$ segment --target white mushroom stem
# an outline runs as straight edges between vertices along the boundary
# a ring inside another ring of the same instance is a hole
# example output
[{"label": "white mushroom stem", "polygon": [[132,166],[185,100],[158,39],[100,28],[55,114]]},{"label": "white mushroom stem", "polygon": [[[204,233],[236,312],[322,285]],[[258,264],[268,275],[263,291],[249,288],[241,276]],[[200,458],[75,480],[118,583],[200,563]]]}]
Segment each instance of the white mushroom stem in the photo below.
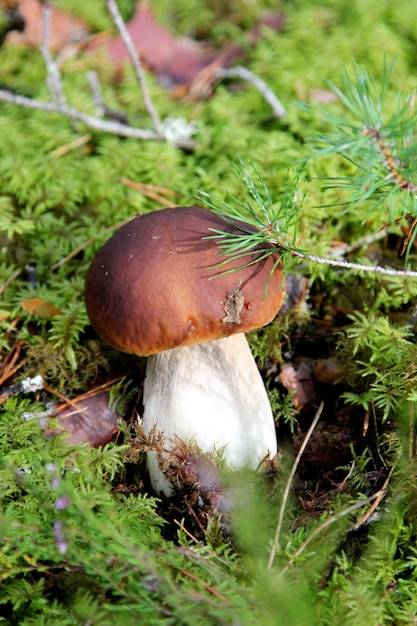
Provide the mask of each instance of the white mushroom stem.
[{"label": "white mushroom stem", "polygon": [[[273,459],[277,452],[276,434],[273,416],[264,384],[244,334],[240,333],[226,338],[190,346],[171,349],[149,357],[144,386],[144,410],[143,421],[145,433],[158,432],[163,433],[163,447],[167,454],[175,445],[175,439],[194,444],[203,452],[213,453],[219,451],[229,467],[237,469],[246,467],[256,469],[265,459]],[[172,495],[173,487],[160,470],[157,453],[151,451],[148,455],[148,468],[153,489],[168,496]]]}]

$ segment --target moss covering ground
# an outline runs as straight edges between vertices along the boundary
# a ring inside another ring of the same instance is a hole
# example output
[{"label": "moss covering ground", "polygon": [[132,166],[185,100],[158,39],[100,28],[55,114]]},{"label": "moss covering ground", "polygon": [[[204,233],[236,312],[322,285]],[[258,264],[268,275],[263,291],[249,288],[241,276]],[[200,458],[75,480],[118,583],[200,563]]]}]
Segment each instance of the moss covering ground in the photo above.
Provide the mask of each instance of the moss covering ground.
[{"label": "moss covering ground", "polygon": [[[254,88],[232,89],[222,82],[207,102],[176,100],[149,75],[151,94],[161,117],[180,116],[196,123],[196,149],[187,153],[167,143],[144,142],[112,136],[71,124],[62,116],[0,103],[0,366],[2,399],[0,429],[0,621],[12,624],[289,624],[413,624],[417,615],[416,535],[416,477],[412,434],[416,397],[415,336],[408,331],[417,288],[417,280],[336,271],[309,263],[294,263],[287,269],[309,278],[308,314],[289,313],[249,339],[269,388],[283,443],[282,471],[272,485],[260,485],[252,478],[231,478],[234,507],[232,518],[233,540],[221,541],[213,516],[196,543],[182,528],[178,511],[168,513],[144,488],[143,462],[135,462],[127,425],[123,444],[114,440],[104,449],[72,448],[64,437],[45,439],[42,419],[23,421],[22,415],[42,413],[55,398],[49,393],[9,395],[8,389],[23,379],[42,374],[49,388],[72,399],[96,384],[124,374],[140,389],[144,364],[114,352],[99,341],[89,325],[83,301],[83,286],[88,265],[112,227],[130,216],[160,208],[160,204],[120,182],[121,176],[174,191],[177,205],[195,204],[199,189],[224,200],[232,195],[244,201],[246,192],[233,167],[236,159],[251,160],[264,178],[272,197],[279,203],[288,178],[310,151],[308,141],[315,131],[327,132],[323,121],[296,105],[301,100],[337,112],[341,102],[318,102],[330,80],[339,86],[343,72],[361,63],[378,82],[382,79],[385,61],[396,58],[387,98],[389,108],[399,91],[416,90],[417,4],[384,0],[268,1],[156,0],[152,4],[159,21],[178,34],[206,38],[221,48],[228,41],[241,41],[265,9],[283,10],[286,25],[280,33],[266,31],[244,62],[270,86],[288,110],[284,120],[272,119],[268,105]],[[299,223],[304,249],[326,257],[337,241],[352,243],[384,226],[388,217],[363,206],[347,207],[341,190],[323,191],[320,179],[350,174],[352,165],[334,156],[306,162],[300,188],[306,194]],[[344,365],[339,383],[315,388],[329,401],[324,424],[300,470],[293,499],[287,510],[274,568],[266,569],[288,465],[312,415],[309,410],[295,424],[291,405],[275,379],[280,365],[290,358],[302,360],[335,357]],[[92,65],[98,72],[107,106],[127,113],[133,126],[150,126],[133,73],[128,69],[116,83],[110,68],[81,54],[63,63],[64,91],[71,106],[94,113],[85,73]],[[1,84],[32,98],[49,99],[42,57],[36,49],[3,45],[0,49]],[[400,268],[401,230],[394,225],[385,239],[353,257],[356,261],[386,260]],[[82,16],[94,31],[113,27],[101,1],[63,0],[57,4]],[[379,490],[390,475],[389,493],[370,523],[353,532],[352,525],[362,513],[343,514],[349,507]],[[284,576],[281,571],[316,529],[333,515],[339,521],[317,533]],[[35,296],[61,312],[26,310],[22,304]],[[88,137],[81,147],[55,152],[86,133]],[[126,19],[132,13],[132,3],[127,0],[120,4]],[[323,453],[322,440],[330,440]]]}]

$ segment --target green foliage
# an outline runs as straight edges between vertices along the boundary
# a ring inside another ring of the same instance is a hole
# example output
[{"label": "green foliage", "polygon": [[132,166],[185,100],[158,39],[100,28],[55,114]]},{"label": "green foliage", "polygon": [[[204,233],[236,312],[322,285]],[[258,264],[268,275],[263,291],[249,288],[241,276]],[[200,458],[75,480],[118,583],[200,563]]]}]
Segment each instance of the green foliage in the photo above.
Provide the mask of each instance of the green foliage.
[{"label": "green foliage", "polygon": [[355,67],[353,78],[346,73],[342,81],[342,88],[330,84],[345,108],[345,114],[325,112],[315,106],[314,111],[330,126],[325,135],[318,135],[315,139],[316,155],[321,156],[334,153],[342,156],[355,166],[355,174],[338,179],[331,178],[328,184],[330,189],[341,188],[347,192],[350,212],[357,207],[362,213],[365,222],[372,211],[378,210],[383,220],[393,223],[399,218],[404,218],[410,214],[415,218],[417,210],[414,176],[416,168],[417,146],[415,135],[417,116],[414,105],[414,94],[404,94],[400,91],[393,102],[388,102],[388,92],[389,80],[394,68],[386,68],[380,84],[363,68]]},{"label": "green foliage", "polygon": [[355,371],[361,385],[365,386],[365,390],[359,395],[349,392],[344,395],[348,400],[361,403],[368,410],[372,403],[380,412],[384,420],[396,414],[399,406],[408,400],[415,402],[415,389],[417,382],[417,371],[415,359],[415,344],[410,339],[410,334],[408,328],[392,325],[386,317],[372,315],[366,316],[357,314],[353,324],[347,329],[346,334],[349,341],[345,345],[345,358],[355,358]]},{"label": "green foliage", "polygon": [[[215,239],[219,246],[219,253],[227,258],[219,262],[216,266],[223,273],[228,273],[227,262],[231,260],[241,259],[243,266],[259,263],[267,257],[275,253],[277,248],[282,252],[285,267],[289,252],[295,249],[295,238],[297,234],[299,219],[300,207],[298,201],[298,183],[300,172],[293,179],[288,181],[282,198],[278,205],[273,203],[268,189],[264,180],[260,175],[253,163],[249,164],[257,179],[255,181],[248,167],[241,160],[239,166],[235,165],[238,174],[246,188],[249,195],[254,202],[254,207],[249,201],[243,202],[233,196],[229,202],[218,200],[200,191],[200,197],[208,206],[221,215],[228,221],[239,220],[250,226],[247,231],[244,227],[242,234],[231,234],[220,229],[211,229],[214,233],[207,239]],[[257,258],[246,263],[245,257],[252,254],[254,247],[261,251]],[[279,256],[277,264],[282,260]]]},{"label": "green foliage", "polygon": [[[214,45],[245,40],[242,28],[252,27],[264,9],[283,9],[287,23],[281,33],[267,31],[243,61],[277,93],[289,112],[284,121],[273,120],[261,94],[251,88],[230,90],[223,82],[207,102],[176,101],[149,75],[150,92],[161,115],[195,120],[197,147],[189,154],[168,144],[133,141],[72,125],[60,115],[0,104],[0,367],[8,370],[17,345],[22,345],[18,369],[3,380],[5,388],[30,375],[42,374],[47,385],[72,397],[123,362],[91,334],[83,303],[84,276],[95,252],[119,222],[161,206],[122,183],[121,177],[171,190],[176,204],[194,204],[198,188],[213,208],[262,229],[259,235],[233,242],[223,240],[223,252],[245,256],[246,245],[273,243],[290,253],[300,251],[329,257],[336,242],[353,243],[390,222],[389,232],[397,237],[396,219],[416,212],[413,189],[416,163],[415,128],[414,90],[417,6],[385,0],[275,2],[156,0],[152,5],[160,22],[181,34],[208,37]],[[414,279],[342,272],[301,260],[297,269],[311,278],[311,320],[324,319],[337,330],[316,340],[315,357],[327,352],[338,335],[345,404],[364,407],[374,419],[377,443],[352,451],[353,467],[345,491],[337,485],[318,514],[302,508],[296,495],[287,506],[277,556],[271,570],[266,569],[290,459],[284,447],[279,479],[266,487],[251,475],[231,478],[233,540],[225,544],[220,533],[224,520],[217,514],[209,518],[204,542],[192,541],[183,524],[174,542],[176,524],[161,517],[162,504],[126,480],[132,456],[128,444],[111,444],[100,450],[69,446],[63,435],[51,440],[44,435],[45,396],[1,395],[0,444],[0,620],[13,624],[262,624],[412,624],[416,614],[416,460],[408,459],[414,424],[416,393],[415,343],[410,323],[404,328],[417,293]],[[126,114],[133,125],[150,126],[133,72],[128,70],[115,81],[110,65],[86,57],[62,61],[63,86],[70,105],[94,113],[84,69],[97,71],[107,105]],[[267,382],[280,430],[299,435],[300,425],[288,396],[275,384],[276,366],[295,351],[300,337],[311,330],[303,320],[289,316],[252,336],[251,345]],[[49,99],[40,51],[3,45],[0,50],[3,83],[29,97]],[[388,465],[396,463],[391,485],[370,522],[355,531],[354,525],[371,504],[366,498],[375,489],[374,454]],[[103,3],[57,0],[57,5],[84,19],[93,31],[115,30]],[[113,407],[124,410],[143,382],[123,382],[112,389]],[[21,305],[34,296],[62,313],[45,318]],[[315,102],[330,82],[338,102]],[[389,59],[396,57],[389,81],[381,51],[382,41]],[[119,3],[125,20],[132,15],[136,3],[128,0]],[[382,249],[382,262],[398,265],[398,260],[388,247]],[[371,265],[365,245],[354,258]],[[283,255],[287,272],[296,266],[293,256]],[[230,164],[240,158],[240,178]],[[317,105],[299,109],[297,99]]]},{"label": "green foliage", "polygon": [[[234,577],[226,571],[233,561],[224,551],[220,560],[213,551],[191,546],[184,550],[164,540],[161,534],[163,522],[156,512],[156,502],[152,497],[112,494],[112,485],[117,486],[126,446],[110,446],[97,450],[86,447],[70,448],[62,437],[52,440],[45,438],[38,420],[23,421],[15,399],[7,403],[0,427],[0,440],[3,452],[0,468],[1,531],[0,574],[1,603],[19,623],[30,623],[46,615],[58,620],[65,616],[73,624],[83,613],[95,624],[118,622],[157,624],[164,618],[169,623],[191,623],[197,598],[202,623],[217,624],[217,616],[229,614],[233,600],[234,611],[246,602],[236,597]],[[217,589],[219,597],[211,596],[209,584]]]}]

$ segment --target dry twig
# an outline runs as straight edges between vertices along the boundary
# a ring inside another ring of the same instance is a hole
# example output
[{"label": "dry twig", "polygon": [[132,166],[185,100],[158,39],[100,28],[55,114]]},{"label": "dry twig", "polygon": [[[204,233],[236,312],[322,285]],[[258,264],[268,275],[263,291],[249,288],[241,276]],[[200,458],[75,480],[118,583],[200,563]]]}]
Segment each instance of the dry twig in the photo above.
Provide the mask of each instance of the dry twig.
[{"label": "dry twig", "polygon": [[267,568],[268,570],[272,567],[277,549],[279,544],[279,538],[283,522],[286,505],[288,499],[291,486],[301,458],[323,411],[324,404],[322,401],[306,434],[295,459],[286,483],[280,509],[279,516],[272,547],[269,557]]},{"label": "dry twig", "polygon": [[393,465],[382,487],[379,491],[377,496],[374,500],[371,507],[366,512],[352,527],[352,530],[357,530],[369,520],[379,504],[386,494],[387,488],[395,468],[395,465]]},{"label": "dry twig", "polygon": [[19,268],[0,286],[0,295],[2,295],[6,288],[21,274],[23,270]]},{"label": "dry twig", "polygon": [[42,44],[40,49],[45,65],[47,73],[46,82],[54,102],[50,102],[24,97],[5,89],[0,89],[0,101],[7,102],[18,106],[62,114],[72,122],[80,122],[92,129],[124,137],[128,137],[141,140],[164,141],[169,141],[175,146],[189,150],[194,148],[195,142],[189,138],[192,133],[192,125],[182,125],[182,132],[169,133],[160,119],[151,100],[146,84],[141,64],[129,34],[118,10],[115,0],[106,0],[107,7],[118,30],[128,50],[140,87],[147,111],[152,121],[154,129],[145,129],[135,128],[122,122],[101,119],[102,115],[106,110],[102,103],[96,81],[93,91],[93,98],[98,109],[98,117],[90,115],[68,105],[64,93],[61,74],[49,51],[50,25],[50,8],[46,2],[43,6],[43,19],[44,31]]},{"label": "dry twig", "polygon": [[237,67],[227,68],[219,67],[215,72],[214,76],[219,80],[237,78],[246,81],[256,88],[266,101],[271,107],[275,117],[280,118],[284,117],[286,115],[286,111],[282,104],[274,93],[260,77],[256,75],[244,66],[235,66]]},{"label": "dry twig", "polygon": [[408,277],[417,278],[417,271],[401,270],[396,270],[387,268],[380,266],[373,266],[348,262],[343,260],[337,260],[329,258],[324,258],[312,255],[295,250],[291,250],[291,254],[310,262],[328,265],[332,267],[338,267],[351,270],[368,272],[373,273],[377,273],[389,276],[400,276],[406,278]]},{"label": "dry twig", "polygon": [[[73,121],[83,122],[88,128],[120,136],[144,140],[162,141],[163,139],[152,130],[136,128],[114,121],[103,120],[80,111],[68,105],[58,105],[54,103],[44,101],[25,97],[0,88],[0,101],[7,102],[20,106],[50,112],[59,113]],[[187,149],[192,149],[196,143],[188,138],[177,137],[171,141],[175,146]]]},{"label": "dry twig", "polygon": [[155,131],[159,138],[164,139],[165,135],[164,129],[158,114],[152,102],[147,86],[142,66],[134,45],[116,4],[115,0],[106,0],[106,5],[109,12],[110,13],[129,54],[142,94],[147,111],[153,123]]},{"label": "dry twig", "polygon": [[60,72],[50,53],[49,46],[50,36],[51,8],[47,1],[42,6],[43,28],[43,40],[40,49],[47,71],[47,77],[46,81],[50,94],[58,106],[66,105],[66,100],[63,88],[61,73]]},{"label": "dry twig", "polygon": [[329,518],[324,522],[318,526],[313,531],[296,551],[293,556],[284,567],[281,571],[281,574],[285,574],[289,568],[293,566],[298,557],[311,542],[315,537],[324,531],[343,517],[352,513],[369,503],[375,500],[379,500],[387,493],[382,489],[363,500],[359,501]]}]

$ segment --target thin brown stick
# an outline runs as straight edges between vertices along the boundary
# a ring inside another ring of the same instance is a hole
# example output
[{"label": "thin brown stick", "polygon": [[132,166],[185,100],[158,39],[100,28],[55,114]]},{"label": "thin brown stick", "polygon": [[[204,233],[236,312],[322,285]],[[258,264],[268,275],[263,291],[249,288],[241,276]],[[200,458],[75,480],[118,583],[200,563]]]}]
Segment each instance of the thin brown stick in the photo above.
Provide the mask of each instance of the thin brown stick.
[{"label": "thin brown stick", "polygon": [[364,524],[365,524],[374,512],[379,504],[386,494],[387,488],[392,475],[395,468],[395,464],[391,468],[389,473],[380,491],[378,492],[379,496],[375,498],[373,504],[359,520],[352,526],[352,530],[356,530],[360,528]]},{"label": "thin brown stick", "polygon": [[182,531],[197,545],[202,545],[202,542],[200,541],[185,527],[183,522],[179,522],[177,519],[173,519],[174,523],[177,524]]},{"label": "thin brown stick", "polygon": [[20,356],[24,343],[21,339],[18,339],[13,345],[4,359],[0,367],[0,386],[7,380],[13,376],[25,363],[24,359],[22,359],[17,363],[16,363],[20,357]]},{"label": "thin brown stick", "polygon": [[16,366],[12,367],[11,367],[1,376],[0,377],[0,386],[7,380],[11,378],[25,365],[26,365],[26,361],[22,359]]},{"label": "thin brown stick", "polygon": [[110,388],[115,384],[127,376],[121,375],[109,381],[91,389],[83,394],[76,397],[73,401],[78,403],[88,398],[93,397],[100,392]]},{"label": "thin brown stick", "polygon": [[179,195],[179,194],[169,189],[159,186],[152,185],[131,180],[125,177],[121,177],[120,181],[127,186],[135,190],[149,198],[158,202],[166,207],[171,207],[173,204],[173,200],[169,200],[163,196],[169,196],[174,197]]},{"label": "thin brown stick", "polygon": [[56,270],[83,250],[96,240],[111,231],[122,226],[132,220],[134,218],[130,217],[122,221],[112,225],[102,231],[98,234],[88,240],[84,242],[65,257],[50,267],[52,271]]},{"label": "thin brown stick", "polygon": [[78,405],[77,407],[76,400],[72,400],[68,398],[59,392],[55,390],[47,385],[43,384],[43,389],[49,393],[57,397],[61,400],[67,405],[72,407],[74,410],[78,411],[84,411],[87,409],[80,409]]},{"label": "thin brown stick", "polygon": [[89,142],[92,137],[90,134],[86,134],[76,138],[70,142],[57,148],[51,152],[50,152],[49,156],[52,158],[58,158],[65,155],[72,150],[82,146]]},{"label": "thin brown stick", "polygon": [[23,270],[21,269],[17,269],[0,287],[0,295],[2,295],[6,288],[21,274]]},{"label": "thin brown stick", "polygon": [[228,598],[218,591],[213,587],[191,572],[183,568],[179,568],[169,563],[164,563],[167,567],[189,578],[195,582],[201,585],[204,589],[217,598],[221,600],[228,605],[232,604]]},{"label": "thin brown stick", "polygon": [[279,539],[283,522],[285,510],[292,483],[301,458],[323,411],[324,404],[322,401],[319,407],[301,445],[292,467],[286,483],[282,500],[277,524],[272,547],[270,552],[267,568],[269,571],[273,564],[276,553],[279,543]]},{"label": "thin brown stick", "polygon": [[289,568],[293,566],[298,557],[311,542],[314,538],[343,517],[352,513],[369,503],[385,494],[384,490],[381,490],[363,500],[359,501],[335,515],[330,517],[313,531],[296,551],[293,556],[284,567],[281,571],[281,574],[285,574]]}]

